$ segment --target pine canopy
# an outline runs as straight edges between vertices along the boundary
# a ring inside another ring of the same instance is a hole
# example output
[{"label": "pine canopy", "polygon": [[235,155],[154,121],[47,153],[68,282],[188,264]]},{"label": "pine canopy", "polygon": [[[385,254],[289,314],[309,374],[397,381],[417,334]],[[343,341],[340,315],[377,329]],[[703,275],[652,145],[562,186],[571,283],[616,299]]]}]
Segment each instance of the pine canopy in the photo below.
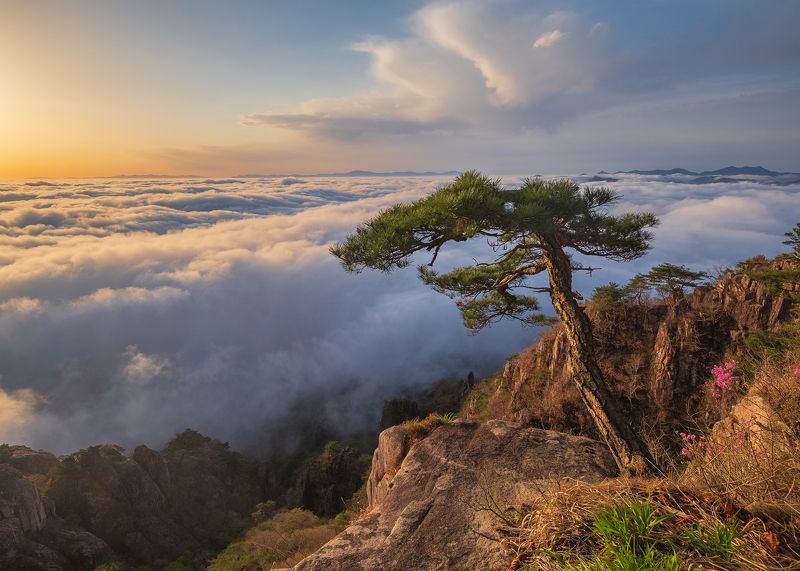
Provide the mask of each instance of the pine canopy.
[{"label": "pine canopy", "polygon": [[[456,299],[466,325],[475,331],[501,317],[511,317],[531,324],[546,323],[535,298],[519,291],[550,291],[545,287],[533,287],[528,282],[529,278],[547,269],[546,256],[553,248],[570,250],[588,256],[599,256],[618,261],[628,261],[641,256],[648,250],[651,233],[647,230],[658,222],[650,213],[610,215],[607,208],[620,198],[617,193],[605,187],[581,187],[570,179],[544,180],[537,178],[525,179],[519,188],[503,189],[498,179],[491,179],[475,171],[468,171],[426,197],[409,204],[397,204],[361,225],[344,241],[330,248],[348,271],[359,272],[366,268],[388,271],[409,265],[414,254],[423,250],[431,254],[429,265],[419,267],[421,279],[436,290]],[[480,238],[486,239],[490,260],[440,273],[432,269],[441,248],[449,242],[461,242]],[[572,263],[572,270],[591,269]]]}]

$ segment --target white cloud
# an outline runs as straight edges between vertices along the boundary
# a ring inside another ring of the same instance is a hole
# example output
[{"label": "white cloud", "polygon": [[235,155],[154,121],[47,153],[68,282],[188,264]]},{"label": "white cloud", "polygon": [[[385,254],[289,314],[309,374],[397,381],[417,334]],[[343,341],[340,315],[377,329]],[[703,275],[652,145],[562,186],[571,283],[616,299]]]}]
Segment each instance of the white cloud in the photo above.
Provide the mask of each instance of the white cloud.
[{"label": "white cloud", "polygon": [[[342,97],[310,100],[301,104],[297,112],[288,114],[257,113],[246,116],[244,125],[263,125],[310,132],[315,135],[351,140],[357,136],[415,135],[441,130],[493,126],[535,126],[535,108],[550,98],[584,93],[592,89],[596,79],[607,67],[606,40],[595,24],[572,12],[558,11],[549,14],[527,11],[511,17],[496,9],[496,2],[434,2],[417,11],[410,19],[410,36],[401,39],[373,38],[354,43],[353,48],[371,56],[370,70],[376,83],[374,89]],[[531,38],[539,36],[535,47],[548,46],[547,50],[531,50]]]},{"label": "white cloud", "polygon": [[[35,196],[2,203],[0,233],[0,412],[0,438],[65,452],[101,441],[158,444],[187,425],[238,445],[254,445],[258,435],[268,434],[300,403],[317,415],[327,413],[346,429],[373,425],[382,399],[404,385],[419,385],[442,377],[466,375],[469,370],[490,371],[537,334],[508,323],[468,337],[450,300],[421,286],[414,272],[346,274],[328,252],[329,244],[384,207],[421,196],[448,179],[440,177],[307,178],[286,184],[281,177],[209,181],[196,179],[64,181],[36,187]],[[690,185],[622,175],[614,185],[626,196],[619,209],[653,209],[662,219],[651,255],[629,265],[606,264],[590,281],[581,275],[577,285],[584,293],[609,280],[623,281],[632,273],[664,260],[706,268],[758,254],[779,252],[782,233],[795,224],[798,188],[752,184]],[[467,261],[482,250],[482,244],[469,244],[466,250],[442,255],[441,262]],[[26,212],[33,210],[55,215],[32,226]],[[12,184],[8,191],[17,194],[22,186]]]},{"label": "white cloud", "polygon": [[[331,97],[307,99],[288,111],[252,110],[245,124],[281,130],[280,138],[296,137],[304,153],[335,161],[338,170],[357,168],[396,170],[409,167],[434,170],[475,167],[503,172],[604,168],[623,160],[625,169],[662,162],[666,156],[693,168],[750,161],[778,169],[795,169],[798,124],[797,101],[798,34],[789,24],[797,18],[796,4],[774,3],[758,7],[730,5],[715,19],[700,18],[679,35],[664,33],[658,16],[638,16],[637,25],[631,25],[621,10],[597,11],[572,4],[570,10],[549,10],[546,5],[515,0],[467,0],[462,2],[432,1],[408,17],[405,32],[386,37],[368,37],[354,43],[353,48],[370,56],[366,72],[374,80],[368,88]],[[754,89],[770,95],[751,98]],[[369,144],[384,151],[375,156]]]},{"label": "white cloud", "polygon": [[169,363],[168,359],[154,355],[148,355],[140,352],[135,345],[130,345],[126,348],[125,357],[129,361],[123,366],[122,373],[125,381],[134,384],[143,385],[149,383],[165,369],[168,367]]},{"label": "white cloud", "polygon": [[[543,34],[536,38],[533,44],[532,48],[546,48],[555,44],[565,36],[564,32],[557,29]],[[595,32],[600,24],[599,23],[592,26],[591,33]]]}]

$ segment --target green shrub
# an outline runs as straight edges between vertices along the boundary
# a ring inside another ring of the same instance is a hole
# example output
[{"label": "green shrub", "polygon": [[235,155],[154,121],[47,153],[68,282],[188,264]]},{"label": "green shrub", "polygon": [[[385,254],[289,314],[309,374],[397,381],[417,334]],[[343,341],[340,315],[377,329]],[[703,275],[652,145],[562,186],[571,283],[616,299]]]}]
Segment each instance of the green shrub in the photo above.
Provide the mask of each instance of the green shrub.
[{"label": "green shrub", "polygon": [[258,524],[268,519],[274,515],[277,505],[274,500],[266,500],[268,501],[261,502],[257,504],[251,515],[252,522]]},{"label": "green shrub", "polygon": [[765,359],[778,357],[794,346],[797,342],[797,334],[796,327],[789,326],[785,326],[773,331],[761,330],[755,330],[749,333],[745,338],[744,343],[748,350],[756,357],[763,360]]},{"label": "green shrub", "polygon": [[607,507],[597,512],[593,519],[593,531],[607,550],[612,551],[618,549],[625,551],[630,550],[634,552],[643,551],[655,541],[654,532],[664,522],[674,516],[668,513],[659,514],[650,501],[642,500],[628,502]]},{"label": "green shrub", "polygon": [[737,548],[735,541],[739,534],[738,526],[734,523],[716,522],[712,525],[704,522],[699,522],[696,526],[685,531],[685,538],[688,544],[704,555],[718,556],[729,562]]},{"label": "green shrub", "polygon": [[570,565],[566,568],[572,571],[680,571],[680,563],[677,553],[672,553],[663,554],[648,544],[642,552],[636,553],[628,550],[616,551],[612,555],[588,561],[583,561],[575,565]]}]

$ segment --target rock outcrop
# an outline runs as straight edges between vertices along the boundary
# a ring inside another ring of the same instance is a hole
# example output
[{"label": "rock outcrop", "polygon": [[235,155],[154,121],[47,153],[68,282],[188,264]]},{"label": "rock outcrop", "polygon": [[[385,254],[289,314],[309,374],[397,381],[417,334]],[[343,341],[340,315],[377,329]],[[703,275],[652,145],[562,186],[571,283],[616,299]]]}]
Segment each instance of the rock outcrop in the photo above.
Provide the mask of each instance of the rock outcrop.
[{"label": "rock outcrop", "polygon": [[367,482],[367,490],[368,507],[371,508],[381,501],[388,491],[392,482],[408,452],[409,447],[408,436],[405,429],[400,426],[394,426],[385,430],[380,434],[378,445],[373,455],[371,469]]},{"label": "rock outcrop", "polygon": [[92,446],[64,459],[53,476],[48,495],[55,503],[57,513],[103,539],[120,554],[150,562],[167,561],[173,558],[191,537],[170,519],[166,511],[166,496],[142,467],[119,447],[110,445]]},{"label": "rock outcrop", "polygon": [[[586,308],[593,325],[598,361],[610,385],[633,417],[647,417],[667,420],[692,410],[701,386],[708,380],[710,368],[719,362],[727,350],[736,348],[750,331],[774,328],[791,319],[792,295],[800,290],[799,284],[785,284],[778,290],[751,278],[743,271],[728,271],[712,286],[701,286],[685,296],[673,296],[652,302],[627,301],[598,313],[590,302]],[[577,394],[562,396],[562,408],[551,416],[559,421],[555,426],[535,410],[547,396],[547,385],[570,379],[565,333],[557,324],[535,344],[507,363],[502,376],[501,387],[509,396],[501,412],[493,415],[538,426],[592,434],[592,425],[585,422],[579,407],[567,408],[578,402]],[[764,266],[779,268],[797,263],[786,259],[775,262],[763,262]]]},{"label": "rock outcrop", "polygon": [[41,476],[40,472],[48,463],[47,453],[40,453],[21,446],[15,446],[13,456],[16,460],[13,465],[7,455],[7,463],[0,463],[0,569],[46,570],[50,571],[94,569],[98,565],[113,560],[113,553],[106,543],[86,530],[66,522],[56,516],[52,501],[41,494],[37,486],[28,476]]},{"label": "rock outcrop", "polygon": [[332,442],[326,446],[321,454],[306,464],[301,470],[295,483],[287,494],[287,502],[290,507],[302,507],[322,516],[331,517],[345,509],[347,500],[358,490],[363,480],[363,473],[366,466],[361,460],[359,453],[355,449]]},{"label": "rock outcrop", "polygon": [[575,478],[594,481],[616,474],[616,467],[605,446],[593,440],[551,431],[523,427],[516,423],[494,420],[481,425],[467,421],[441,426],[424,439],[409,448],[405,444],[402,425],[383,432],[373,458],[373,472],[370,477],[370,512],[297,566],[294,571],[331,571],[437,569],[464,570],[500,568],[506,558],[497,532],[504,519],[514,518],[513,508],[520,508],[559,478]]},{"label": "rock outcrop", "polygon": [[0,549],[8,549],[22,541],[26,533],[36,532],[42,529],[46,523],[47,513],[45,503],[36,486],[24,478],[21,472],[9,464],[0,464]]},{"label": "rock outcrop", "polygon": [[262,479],[259,463],[231,450],[228,445],[192,430],[185,430],[169,442],[162,452],[168,471],[170,483],[167,510],[172,519],[196,540],[210,547],[222,547],[221,539],[239,530],[243,520],[263,498]]},{"label": "rock outcrop", "polygon": [[47,476],[50,472],[58,463],[56,456],[48,452],[41,450],[36,451],[24,446],[4,446],[4,452],[0,453],[4,458],[0,458],[0,460],[14,467],[24,474],[31,476],[35,475],[42,476]]},{"label": "rock outcrop", "polygon": [[162,568],[181,554],[190,553],[199,565],[209,553],[224,545],[228,534],[235,531],[262,498],[260,464],[229,450],[227,445],[192,431],[185,431],[172,440],[162,453],[140,445],[130,456],[122,448],[112,445],[94,446],[59,459],[47,452],[35,451],[23,446],[0,446],[0,569],[90,570],[101,564],[116,561],[146,563]]}]

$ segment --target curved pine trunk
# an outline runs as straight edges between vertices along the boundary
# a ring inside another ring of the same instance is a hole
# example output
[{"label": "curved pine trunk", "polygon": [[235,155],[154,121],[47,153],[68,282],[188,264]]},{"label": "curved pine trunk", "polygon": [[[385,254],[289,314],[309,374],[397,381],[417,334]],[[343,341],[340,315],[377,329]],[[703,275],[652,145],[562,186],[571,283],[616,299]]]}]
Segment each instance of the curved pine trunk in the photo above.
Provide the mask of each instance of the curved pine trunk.
[{"label": "curved pine trunk", "polygon": [[565,328],[574,379],[582,399],[601,436],[607,444],[622,473],[633,475],[641,475],[661,472],[643,442],[639,439],[611,393],[596,362],[591,324],[587,316],[575,299],[572,288],[572,270],[570,260],[559,243],[551,238],[542,238],[542,247],[551,287],[551,301]]}]

